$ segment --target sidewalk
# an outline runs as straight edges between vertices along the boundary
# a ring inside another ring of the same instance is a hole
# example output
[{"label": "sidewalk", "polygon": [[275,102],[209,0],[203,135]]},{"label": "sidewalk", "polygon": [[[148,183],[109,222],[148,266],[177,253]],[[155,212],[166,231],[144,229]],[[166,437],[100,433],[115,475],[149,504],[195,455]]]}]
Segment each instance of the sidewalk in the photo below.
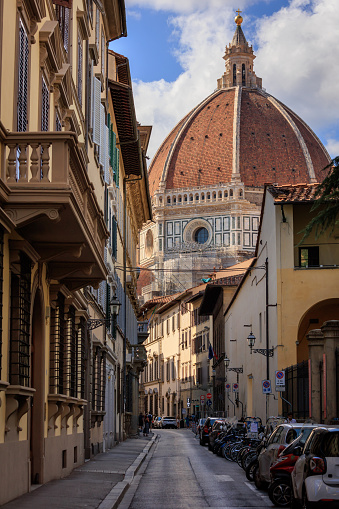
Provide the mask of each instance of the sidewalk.
[{"label": "sidewalk", "polygon": [[158,436],[154,434],[147,437],[132,438],[122,442],[107,452],[96,455],[93,459],[76,469],[66,478],[52,481],[35,489],[31,492],[24,495],[2,506],[0,509],[116,509],[130,485],[136,473],[149,452]]}]

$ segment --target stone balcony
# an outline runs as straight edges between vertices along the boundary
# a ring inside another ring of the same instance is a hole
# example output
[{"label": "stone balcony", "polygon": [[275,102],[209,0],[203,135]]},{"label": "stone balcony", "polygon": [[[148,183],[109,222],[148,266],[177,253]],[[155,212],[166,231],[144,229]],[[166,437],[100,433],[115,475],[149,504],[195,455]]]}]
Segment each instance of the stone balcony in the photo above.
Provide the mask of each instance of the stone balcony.
[{"label": "stone balcony", "polygon": [[88,172],[88,162],[86,153],[73,132],[29,132],[9,133],[0,125],[1,161],[1,196],[3,209],[16,226],[18,233],[29,242],[40,256],[40,261],[48,262],[50,277],[59,280],[73,291],[89,284],[94,286],[106,277],[106,270],[104,260],[104,247],[108,232]]}]

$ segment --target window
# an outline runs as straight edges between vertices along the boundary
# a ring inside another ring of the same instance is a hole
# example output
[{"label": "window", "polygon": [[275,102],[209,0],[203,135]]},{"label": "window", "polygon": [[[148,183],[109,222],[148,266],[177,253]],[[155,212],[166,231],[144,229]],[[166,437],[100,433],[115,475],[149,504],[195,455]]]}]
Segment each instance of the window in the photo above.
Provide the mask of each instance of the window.
[{"label": "window", "polygon": [[10,384],[30,387],[30,308],[31,294],[30,290],[31,284],[31,262],[27,255],[21,252],[20,255],[20,270],[19,274],[11,273],[11,311],[10,334]]},{"label": "window", "polygon": [[101,72],[103,76],[105,72],[105,53],[106,47],[104,31],[102,29],[101,40]]},{"label": "window", "polygon": [[233,86],[237,85],[236,84],[236,64],[233,64]]},{"label": "window", "polygon": [[59,293],[55,308],[51,308],[51,322],[50,345],[50,392],[53,394],[64,394],[64,352],[65,346],[64,329],[65,325],[64,306],[64,299],[63,295]]},{"label": "window", "polygon": [[2,229],[0,229],[0,379],[1,381],[1,377],[2,355],[2,328],[3,308],[3,267],[4,245],[4,233]]},{"label": "window", "polygon": [[246,77],[245,64],[242,64],[242,86],[245,86],[246,84]]},{"label": "window", "polygon": [[208,238],[208,232],[206,228],[202,227],[198,229],[197,230],[194,235],[194,240],[199,244],[203,244],[207,242]]},{"label": "window", "polygon": [[100,8],[96,7],[96,16],[95,35],[95,43],[97,48],[98,54],[99,52],[99,43],[100,25],[100,14],[99,9]]},{"label": "window", "polygon": [[83,64],[83,41],[80,32],[78,32],[78,46],[77,50],[78,54],[77,57],[78,57],[77,78],[77,90],[78,98],[81,105],[82,103],[82,86]]},{"label": "window", "polygon": [[28,119],[27,115],[28,93],[28,74],[29,52],[29,46],[27,33],[20,19],[19,36],[19,50],[18,83],[17,117],[17,129],[19,132],[23,132],[27,130]]},{"label": "window", "polygon": [[41,131],[48,131],[49,129],[49,91],[45,80],[42,76],[42,80],[41,107]]},{"label": "window", "polygon": [[319,266],[319,246],[314,246],[310,247],[304,248],[299,248],[299,266],[302,267],[315,267]]},{"label": "window", "polygon": [[67,7],[60,5],[56,5],[55,7],[56,15],[61,33],[64,48],[66,52],[67,54],[69,50],[69,39],[70,17],[70,9]]},{"label": "window", "polygon": [[62,131],[62,126],[60,118],[58,113],[56,111],[55,118],[55,130],[58,131]]}]

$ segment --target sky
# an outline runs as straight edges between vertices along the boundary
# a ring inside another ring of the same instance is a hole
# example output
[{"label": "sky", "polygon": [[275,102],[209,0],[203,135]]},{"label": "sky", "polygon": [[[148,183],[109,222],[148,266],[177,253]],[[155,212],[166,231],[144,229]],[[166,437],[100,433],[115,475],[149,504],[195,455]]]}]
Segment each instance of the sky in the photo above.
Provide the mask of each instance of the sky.
[{"label": "sky", "polygon": [[339,0],[238,0],[236,4],[233,0],[125,0],[128,37],[112,42],[109,48],[129,58],[137,120],[142,124],[153,126],[148,155],[151,159],[162,142],[177,123],[194,107],[215,90],[217,81],[224,73],[225,65],[223,58],[225,47],[232,39],[236,26],[234,20],[238,8],[243,18],[242,28],[248,42],[252,44],[256,57],[254,68],[256,75],[262,78],[264,88],[300,116],[318,136],[332,157],[339,155],[339,31]]}]

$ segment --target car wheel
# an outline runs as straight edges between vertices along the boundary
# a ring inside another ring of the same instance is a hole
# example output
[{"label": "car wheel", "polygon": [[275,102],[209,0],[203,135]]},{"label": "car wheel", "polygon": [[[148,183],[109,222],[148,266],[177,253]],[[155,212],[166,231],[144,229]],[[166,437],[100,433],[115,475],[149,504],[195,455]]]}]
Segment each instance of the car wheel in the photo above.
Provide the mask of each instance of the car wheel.
[{"label": "car wheel", "polygon": [[288,479],[278,479],[270,484],[268,490],[268,494],[270,499],[276,506],[283,507],[289,506],[291,502],[292,494],[291,487]]}]

